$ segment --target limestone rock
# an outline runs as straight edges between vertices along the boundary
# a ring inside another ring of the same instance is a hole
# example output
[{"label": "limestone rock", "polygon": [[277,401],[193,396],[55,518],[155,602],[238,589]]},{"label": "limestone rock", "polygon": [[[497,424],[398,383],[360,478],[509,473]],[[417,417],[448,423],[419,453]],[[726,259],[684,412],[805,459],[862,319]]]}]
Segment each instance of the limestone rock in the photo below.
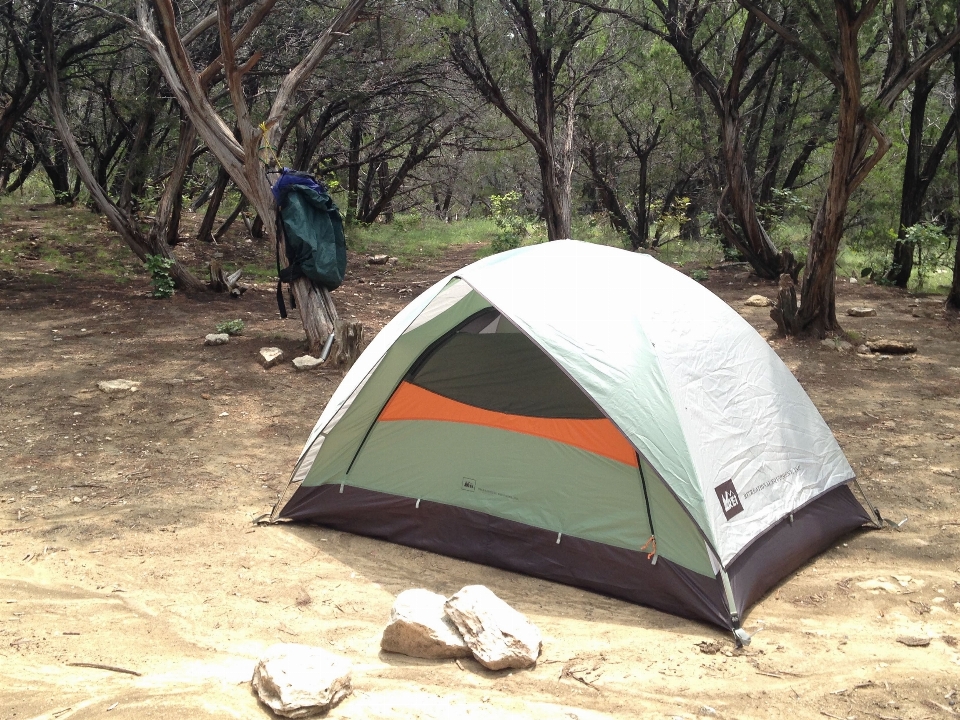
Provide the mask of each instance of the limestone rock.
[{"label": "limestone rock", "polygon": [[382,265],[387,263],[389,259],[389,256],[385,254],[379,254],[368,257],[367,263],[371,265]]},{"label": "limestone rock", "polygon": [[879,339],[881,340],[871,341],[866,343],[867,347],[874,353],[879,353],[896,355],[901,354],[907,354],[917,352],[917,347],[912,343],[893,340]]},{"label": "limestone rock", "polygon": [[852,307],[847,310],[847,316],[858,317],[873,317],[877,314],[875,309],[870,307]]},{"label": "limestone rock", "polygon": [[281,349],[274,347],[265,347],[260,349],[259,353],[260,357],[260,363],[265,369],[269,369],[283,360],[283,353]]},{"label": "limestone rock", "polygon": [[445,603],[446,614],[457,627],[476,660],[489,669],[496,670],[507,668],[525,668],[533,666],[540,654],[542,642],[539,630],[520,613],[499,598],[484,585],[465,586]]},{"label": "limestone rock", "polygon": [[423,589],[410,589],[399,594],[391,610],[390,622],[385,629],[381,641],[381,648],[386,651],[425,659],[470,657],[471,653],[459,631],[445,613],[444,607],[446,597]]},{"label": "limestone rock", "polygon": [[873,353],[866,344],[861,344],[856,348],[856,352],[861,355],[869,355]]},{"label": "limestone rock", "polygon": [[773,306],[774,302],[770,299],[761,295],[754,295],[744,301],[743,305],[750,307],[766,307]]},{"label": "limestone rock", "polygon": [[303,371],[311,369],[323,363],[321,359],[308,355],[304,355],[293,359],[293,364],[297,371]]},{"label": "limestone rock", "polygon": [[207,334],[205,338],[205,345],[214,346],[228,344],[230,336],[226,333],[214,333],[212,334]]},{"label": "limestone rock", "polygon": [[99,381],[96,386],[102,391],[108,393],[129,391],[130,392],[136,392],[139,388],[141,382],[122,379]]},{"label": "limestone rock", "polygon": [[279,715],[290,718],[305,718],[325,713],[351,693],[351,663],[346,659],[319,648],[297,644],[282,643],[271,646],[255,667],[252,684],[261,701]]},{"label": "limestone rock", "polygon": [[828,338],[821,340],[821,344],[825,349],[834,350],[841,352],[852,350],[855,347],[847,341],[837,338]]}]

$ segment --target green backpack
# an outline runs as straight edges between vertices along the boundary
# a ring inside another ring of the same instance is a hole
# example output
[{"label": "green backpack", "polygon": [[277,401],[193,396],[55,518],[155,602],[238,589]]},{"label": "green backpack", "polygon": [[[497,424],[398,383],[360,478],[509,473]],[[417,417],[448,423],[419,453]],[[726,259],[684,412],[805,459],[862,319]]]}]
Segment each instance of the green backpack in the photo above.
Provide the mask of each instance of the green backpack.
[{"label": "green backpack", "polygon": [[[290,283],[298,277],[307,277],[317,285],[332,290],[342,284],[346,269],[346,249],[342,218],[338,208],[323,185],[307,174],[285,169],[272,188],[278,205],[278,272],[280,283]],[[281,269],[279,265],[279,236],[282,232],[289,266]],[[279,284],[278,297],[281,304],[281,315],[285,316]]]}]

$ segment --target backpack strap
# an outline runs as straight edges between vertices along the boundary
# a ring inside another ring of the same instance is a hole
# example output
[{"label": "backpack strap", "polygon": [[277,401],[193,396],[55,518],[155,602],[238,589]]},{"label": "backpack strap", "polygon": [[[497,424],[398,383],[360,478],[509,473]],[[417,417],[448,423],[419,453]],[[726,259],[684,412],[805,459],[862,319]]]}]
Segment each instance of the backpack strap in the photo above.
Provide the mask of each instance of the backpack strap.
[{"label": "backpack strap", "polygon": [[[288,257],[289,257],[289,247],[286,243],[286,236],[283,227],[282,216],[278,205],[276,212],[276,260],[278,280],[276,292],[277,303],[281,319],[286,319],[288,315],[283,296],[282,287],[283,282],[291,283],[296,276],[292,268],[281,268],[280,259],[280,243],[282,237]],[[290,306],[294,309],[298,308],[291,287],[289,291]]]}]

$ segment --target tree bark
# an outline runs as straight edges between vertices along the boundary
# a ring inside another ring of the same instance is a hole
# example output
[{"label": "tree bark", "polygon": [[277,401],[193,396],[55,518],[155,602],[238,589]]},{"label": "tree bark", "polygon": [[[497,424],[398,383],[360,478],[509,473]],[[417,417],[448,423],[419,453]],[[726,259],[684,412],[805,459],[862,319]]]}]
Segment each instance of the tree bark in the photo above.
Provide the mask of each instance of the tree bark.
[{"label": "tree bark", "polygon": [[227,185],[230,179],[228,173],[221,167],[218,171],[218,175],[203,218],[199,229],[197,233],[197,239],[203,242],[213,242],[214,238],[213,233],[213,229],[216,222],[217,216]]},{"label": "tree bark", "polygon": [[[951,287],[946,300],[946,307],[960,311],[960,223],[958,223],[953,272]],[[960,101],[960,47],[955,47],[951,53],[953,64],[955,97],[954,101],[955,109]],[[957,186],[958,196],[960,196],[960,121],[954,127],[957,158]],[[960,10],[958,10],[958,20],[960,20]]]}]

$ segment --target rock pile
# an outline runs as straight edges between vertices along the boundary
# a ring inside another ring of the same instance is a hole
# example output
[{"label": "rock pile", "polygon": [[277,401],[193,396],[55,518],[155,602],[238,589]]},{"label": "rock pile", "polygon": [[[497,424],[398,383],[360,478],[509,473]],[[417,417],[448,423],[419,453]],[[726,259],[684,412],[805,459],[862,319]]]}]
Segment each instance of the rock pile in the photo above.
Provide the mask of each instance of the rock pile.
[{"label": "rock pile", "polygon": [[483,585],[466,586],[449,599],[423,589],[405,591],[398,596],[391,612],[391,619],[383,634],[381,645],[383,650],[421,658],[455,658],[472,656],[490,670],[532,667],[538,659],[542,644],[540,632],[525,616],[514,609]]}]

